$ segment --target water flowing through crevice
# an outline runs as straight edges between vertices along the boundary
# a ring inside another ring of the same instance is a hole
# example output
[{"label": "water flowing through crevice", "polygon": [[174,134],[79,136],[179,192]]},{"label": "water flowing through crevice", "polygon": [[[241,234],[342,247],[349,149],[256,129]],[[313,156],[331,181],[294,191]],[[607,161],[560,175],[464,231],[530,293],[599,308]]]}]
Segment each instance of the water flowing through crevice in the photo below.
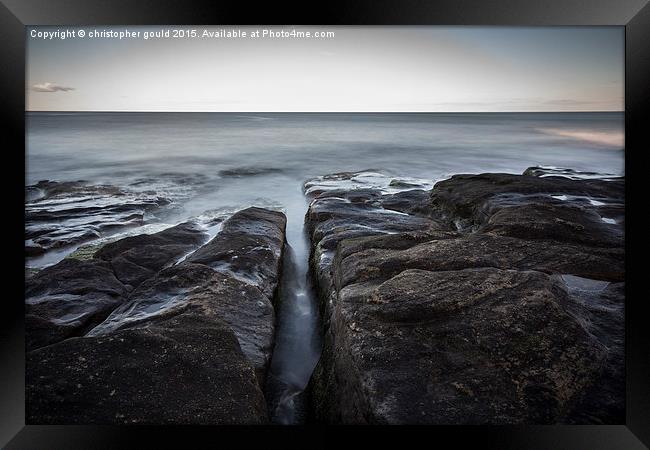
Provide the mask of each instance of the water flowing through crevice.
[{"label": "water flowing through crevice", "polygon": [[304,423],[306,414],[307,400],[304,393],[311,375],[320,355],[321,347],[318,307],[308,274],[309,245],[304,233],[286,233],[296,239],[286,246],[281,284],[276,305],[276,332],[275,345],[267,381],[266,393],[271,421],[278,424],[297,424]]}]

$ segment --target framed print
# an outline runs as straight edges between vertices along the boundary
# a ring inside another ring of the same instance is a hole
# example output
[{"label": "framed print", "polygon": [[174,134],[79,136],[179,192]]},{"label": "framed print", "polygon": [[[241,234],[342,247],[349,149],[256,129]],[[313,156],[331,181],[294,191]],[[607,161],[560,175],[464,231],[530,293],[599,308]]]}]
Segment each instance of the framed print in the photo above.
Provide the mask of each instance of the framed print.
[{"label": "framed print", "polygon": [[643,199],[641,156],[646,148],[649,7],[643,2],[536,2],[329,3],[309,13],[268,5],[260,9],[227,3],[27,1],[2,0],[3,105],[8,166],[6,177],[8,233],[22,233],[23,239],[9,238],[6,273],[11,292],[6,298],[2,339],[3,419],[0,441],[7,449],[216,446],[225,438],[334,446],[342,432],[361,443],[372,437],[386,444],[403,442],[402,434],[449,441],[455,446],[502,448],[645,448],[648,444],[648,337],[641,280]]}]

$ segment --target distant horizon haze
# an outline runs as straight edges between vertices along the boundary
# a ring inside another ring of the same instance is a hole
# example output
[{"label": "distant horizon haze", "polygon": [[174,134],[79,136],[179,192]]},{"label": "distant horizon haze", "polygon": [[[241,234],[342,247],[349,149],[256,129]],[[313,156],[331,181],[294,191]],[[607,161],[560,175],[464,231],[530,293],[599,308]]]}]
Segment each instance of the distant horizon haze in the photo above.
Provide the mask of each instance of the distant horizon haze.
[{"label": "distant horizon haze", "polygon": [[624,113],[624,110],[589,110],[563,111],[559,110],[537,111],[217,111],[161,110],[24,110],[28,113],[68,113],[72,114],[87,113],[132,113],[153,114],[157,113],[164,114],[192,113],[201,114],[244,114],[248,113],[255,114],[557,114],[574,113],[578,114],[601,113]]}]

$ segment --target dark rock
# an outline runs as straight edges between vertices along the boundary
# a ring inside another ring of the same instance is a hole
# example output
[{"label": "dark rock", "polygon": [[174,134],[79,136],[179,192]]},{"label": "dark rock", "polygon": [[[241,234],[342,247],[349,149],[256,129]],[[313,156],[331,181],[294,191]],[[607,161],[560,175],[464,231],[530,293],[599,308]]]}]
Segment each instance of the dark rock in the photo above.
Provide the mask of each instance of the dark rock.
[{"label": "dark rock", "polygon": [[257,424],[267,422],[264,399],[253,370],[240,349],[236,338],[227,324],[214,317],[207,320],[188,313],[170,317],[165,321],[146,328],[123,330],[106,336],[74,338],[28,353],[26,360],[26,421],[31,424]]},{"label": "dark rock", "polygon": [[403,189],[417,189],[421,187],[419,183],[406,180],[398,179],[394,179],[390,181],[389,186],[390,187],[398,188]]},{"label": "dark rock", "polygon": [[164,230],[154,234],[144,234],[125,238],[105,245],[94,254],[95,258],[110,262],[116,277],[126,285],[137,286],[144,280],[153,276],[157,272],[197,248],[207,240],[207,234],[199,230],[195,224],[187,222]]},{"label": "dark rock", "polygon": [[[283,214],[258,208],[249,208],[235,214],[223,224],[221,232],[211,241],[188,256],[187,250],[204,239],[203,235],[191,225],[183,224],[155,235],[128,238],[108,245],[96,252],[91,263],[72,260],[66,264],[86,264],[107,269],[121,259],[134,263],[134,273],[146,274],[157,271],[130,292],[114,277],[115,282],[123,288],[123,303],[83,337],[69,339],[29,352],[27,367],[27,418],[32,423],[74,423],[99,424],[110,423],[185,424],[257,424],[269,421],[262,389],[273,345],[274,323],[273,295],[279,283],[284,247],[284,229],[286,220]],[[162,249],[152,255],[152,246]]]},{"label": "dark rock", "polygon": [[285,171],[281,168],[263,167],[257,167],[251,166],[249,167],[239,167],[237,168],[220,170],[218,174],[222,177],[231,178],[237,178],[253,176],[260,176],[272,174],[281,173]]},{"label": "dark rock", "polygon": [[40,245],[33,245],[29,243],[25,245],[25,255],[28,257],[32,257],[41,255],[45,253],[46,253],[46,249]]},{"label": "dark rock", "polygon": [[[449,230],[448,224],[441,220],[406,213],[401,211],[427,211],[428,197],[425,191],[409,190],[390,195],[384,195],[380,189],[361,188],[349,190],[335,189],[331,183],[338,181],[347,182],[350,177],[354,177],[357,173],[342,173],[332,178],[328,176],[306,183],[315,199],[310,205],[305,218],[306,227],[311,238],[312,248],[310,259],[310,265],[315,276],[315,284],[320,293],[323,319],[326,324],[329,319],[329,297],[332,292],[330,288],[332,271],[331,264],[337,249],[344,242],[358,242],[366,239],[386,239],[410,242],[428,240],[442,230]],[[321,188],[318,182],[325,183],[326,190]],[[400,236],[397,240],[392,236]]]},{"label": "dark rock", "polygon": [[539,239],[561,241],[593,246],[614,247],[623,247],[623,227],[603,221],[601,208],[568,204],[564,201],[546,198],[541,200],[537,199],[506,198],[502,197],[494,198],[486,203],[481,211],[485,218],[481,231],[507,236],[529,239]]},{"label": "dark rock", "polygon": [[26,245],[29,249],[28,257],[52,249],[66,247],[93,240],[118,229],[142,225],[145,221],[145,214],[154,212],[170,203],[169,199],[160,197],[153,193],[147,193],[125,190],[111,185],[92,185],[83,181],[65,182],[42,181],[34,185],[26,187],[25,224]]},{"label": "dark rock", "polygon": [[585,196],[585,197],[622,199],[624,194],[624,181],[620,179],[613,181],[607,181],[596,179],[573,180],[562,177],[542,177],[495,173],[488,173],[476,175],[455,175],[448,179],[437,183],[431,193],[431,202],[433,206],[451,211],[464,218],[472,218],[478,215],[477,209],[485,200],[501,194],[535,194]]},{"label": "dark rock", "polygon": [[186,261],[176,266],[163,270],[155,277],[147,281],[132,293],[128,301],[118,308],[103,322],[89,332],[87,336],[98,336],[111,334],[117,330],[129,328],[145,328],[156,325],[160,322],[189,308],[199,310],[211,317],[217,317],[228,324],[238,339],[240,347],[256,370],[261,383],[263,383],[272,350],[274,331],[274,311],[271,298],[267,297],[256,287],[220,272],[216,272],[207,266]]},{"label": "dark rock", "polygon": [[553,423],[561,417],[572,397],[589,383],[598,372],[607,352],[559,305],[565,295],[562,286],[539,272],[511,271],[487,268],[437,272],[407,270],[383,283],[354,284],[340,291],[333,315],[329,340],[314,377],[316,385],[312,392],[316,406],[316,418],[326,422],[412,424],[468,424]]},{"label": "dark rock", "polygon": [[381,206],[385,209],[392,210],[413,215],[426,215],[430,214],[429,199],[429,192],[419,189],[412,189],[381,197]]},{"label": "dark rock", "polygon": [[[504,269],[537,270],[551,274],[571,274],[587,278],[615,281],[622,281],[624,277],[624,253],[622,248],[587,247],[552,241],[527,240],[479,233],[463,237],[454,237],[454,234],[446,233],[432,240],[418,244],[403,250],[373,248],[353,253],[343,244],[342,250],[352,253],[338,261],[332,272],[337,282],[338,288],[373,277],[387,279],[406,269],[418,269],[438,271],[468,268],[493,267]],[[370,237],[364,246],[370,247],[374,241]]]},{"label": "dark rock", "polygon": [[267,298],[273,298],[278,285],[286,223],[286,218],[283,213],[252,207],[239,212],[234,215],[224,223],[222,229],[216,237],[189,257],[188,261],[209,266],[215,270],[224,272],[249,284],[254,284]]},{"label": "dark rock", "polygon": [[493,230],[501,234],[530,239],[552,239],[615,246],[620,246],[622,241],[622,230],[618,227],[609,227],[598,212],[600,205],[614,205],[621,206],[624,193],[624,180],[607,181],[596,179],[573,180],[562,177],[544,177],[503,174],[482,174],[478,175],[456,175],[447,180],[439,182],[431,192],[431,208],[443,213],[460,228],[471,227],[475,230],[488,231]]},{"label": "dark rock", "polygon": [[[524,176],[504,174],[458,175],[437,184],[427,197],[420,191],[387,192],[381,189],[335,189],[335,177],[322,187],[313,181],[305,190],[312,199],[306,218],[312,243],[311,270],[318,287],[325,328],[325,346],[309,387],[313,420],[334,423],[415,423],[440,424],[571,423],[623,423],[622,329],[622,283],[624,279],[623,222],[624,218],[623,179],[579,179],[586,175],[559,176],[530,170]],[[583,280],[589,286],[609,286],[595,294],[575,288],[575,280]],[[385,208],[399,213],[392,215],[382,213]]]},{"label": "dark rock", "polygon": [[41,200],[48,200],[57,197],[70,196],[74,194],[87,195],[107,194],[108,195],[120,195],[121,191],[118,187],[106,185],[90,185],[86,182],[82,180],[74,181],[59,182],[47,180],[43,180],[34,185],[26,187],[27,196],[35,197]]},{"label": "dark rock", "polygon": [[[130,295],[129,300],[111,314],[105,321],[90,332],[91,336],[102,335],[124,328],[147,326],[190,305],[200,305],[229,324],[239,340],[240,346],[255,368],[262,385],[272,353],[275,320],[273,303],[280,278],[284,250],[286,218],[283,214],[259,208],[249,208],[236,213],[227,220],[217,236],[177,265],[163,270],[143,284]],[[110,256],[113,249],[109,249],[98,256]]]},{"label": "dark rock", "polygon": [[26,315],[26,348],[29,350],[51,344],[71,336],[82,335],[93,326],[100,322],[124,301],[128,292],[126,288],[114,275],[108,263],[101,261],[79,261],[71,259],[65,259],[59,263],[42,270],[28,279],[25,293]]},{"label": "dark rock", "polygon": [[569,295],[566,305],[567,309],[586,330],[597,338],[600,343],[607,349],[605,364],[600,374],[593,383],[581,392],[573,401],[566,418],[566,423],[588,423],[605,424],[622,423],[625,416],[625,382],[624,341],[625,335],[624,304],[625,296],[624,283],[609,283],[564,275],[561,280],[566,284]]},{"label": "dark rock", "polygon": [[377,170],[369,169],[358,172],[342,172],[318,177],[308,180],[304,184],[304,191],[307,197],[311,199],[324,193],[334,191],[354,191],[367,190],[367,192],[374,191],[381,194],[394,194],[402,191],[415,189],[420,190],[429,190],[432,186],[432,181],[427,179],[405,178],[395,179]]},{"label": "dark rock", "polygon": [[585,171],[579,171],[569,168],[549,167],[537,166],[528,168],[524,171],[523,175],[542,177],[554,176],[555,177],[563,177],[575,180],[590,179],[599,179],[609,181],[621,180],[623,178],[616,175]]},{"label": "dark rock", "polygon": [[160,269],[176,260],[205,241],[206,235],[191,224],[184,223],[155,234],[130,237],[108,244],[96,252],[94,258],[83,261],[67,258],[55,265],[44,269],[29,279],[26,284],[26,340],[28,350],[51,344],[72,336],[80,336],[105,319],[113,310],[126,301],[128,291],[156,273]]}]

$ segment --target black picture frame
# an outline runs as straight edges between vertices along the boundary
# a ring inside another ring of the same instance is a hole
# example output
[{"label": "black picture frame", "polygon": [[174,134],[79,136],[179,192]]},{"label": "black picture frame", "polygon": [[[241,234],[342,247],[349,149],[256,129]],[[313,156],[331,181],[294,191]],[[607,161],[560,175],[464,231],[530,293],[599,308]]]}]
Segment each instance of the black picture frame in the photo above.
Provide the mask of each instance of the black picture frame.
[{"label": "black picture frame", "polygon": [[[4,171],[3,178],[5,228],[2,302],[0,306],[0,446],[8,449],[197,447],[240,446],[256,441],[263,445],[274,443],[302,447],[368,444],[370,439],[386,444],[403,445],[403,437],[416,435],[432,445],[477,446],[492,448],[575,449],[633,449],[650,447],[650,328],[647,323],[643,278],[645,269],[642,225],[647,223],[642,181],[644,168],[642,156],[648,149],[647,97],[650,86],[650,7],[647,0],[573,0],[517,1],[450,0],[431,2],[412,0],[367,0],[348,3],[333,1],[305,4],[301,7],[271,3],[253,6],[245,2],[162,0],[0,0],[0,77]],[[235,427],[25,426],[24,335],[24,263],[24,237],[25,115],[25,27],[32,25],[101,25],[126,25],[211,24],[410,25],[581,26],[609,25],[626,27],[625,62],[626,282],[626,425],[615,426],[385,427]],[[344,430],[348,436],[342,442],[338,436]]]}]

